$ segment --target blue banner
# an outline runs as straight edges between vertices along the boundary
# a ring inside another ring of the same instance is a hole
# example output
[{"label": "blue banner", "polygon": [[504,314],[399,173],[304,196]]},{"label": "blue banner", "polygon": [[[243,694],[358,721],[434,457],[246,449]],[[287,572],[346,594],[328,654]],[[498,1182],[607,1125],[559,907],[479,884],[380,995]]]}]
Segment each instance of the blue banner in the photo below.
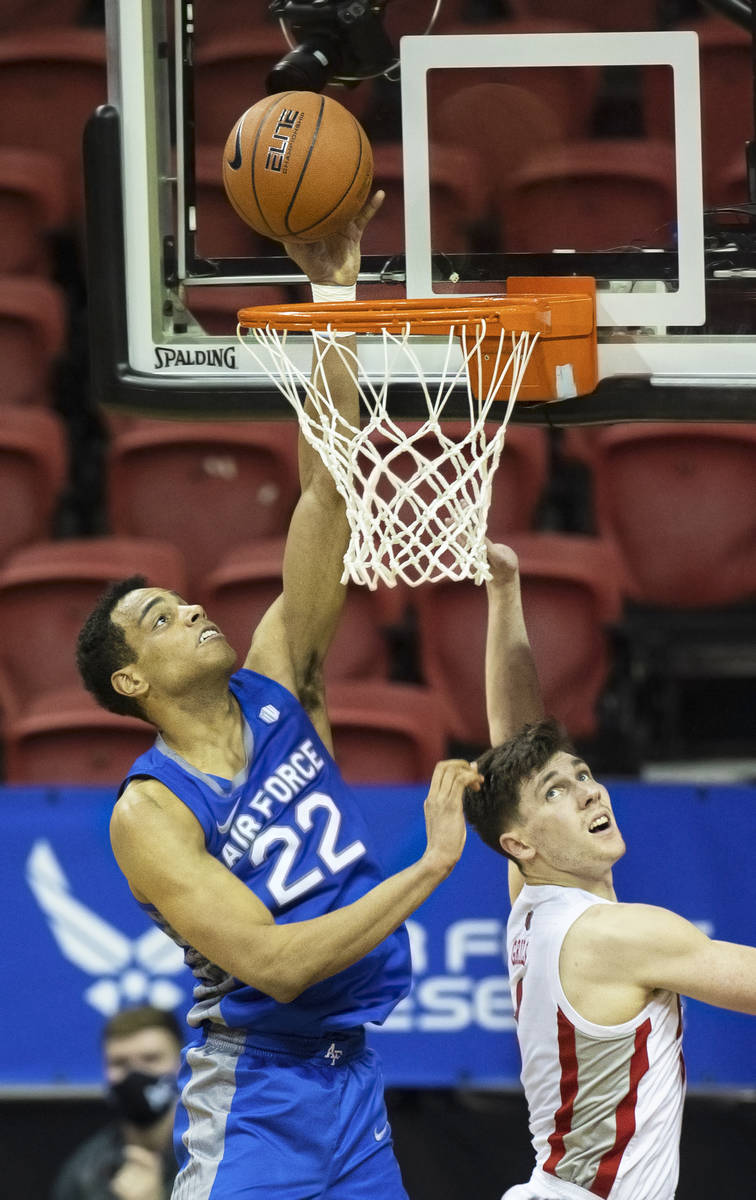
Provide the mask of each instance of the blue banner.
[{"label": "blue banner", "polygon": [[[5,1037],[0,1065],[0,1086],[90,1085],[101,1082],[99,1039],[104,1018],[126,1005],[148,1002],[182,1012],[189,1008],[191,979],[175,946],[138,909],[112,856],[107,827],[114,794],[108,789],[1,788],[4,864],[0,877],[0,902],[6,921]],[[519,1080],[519,1063],[506,970],[505,931],[508,910],[506,863],[470,835],[460,865],[409,922],[415,977],[412,994],[370,1038],[383,1058],[387,1086],[512,1086]],[[756,840],[756,789],[730,786],[704,787],[618,783],[609,787],[629,851],[614,871],[618,898],[668,906],[720,939],[756,945],[756,883],[752,859]],[[685,1048],[691,1087],[756,1087],[756,1019],[687,1001]],[[356,788],[388,870],[398,870],[424,850],[423,787]]]}]

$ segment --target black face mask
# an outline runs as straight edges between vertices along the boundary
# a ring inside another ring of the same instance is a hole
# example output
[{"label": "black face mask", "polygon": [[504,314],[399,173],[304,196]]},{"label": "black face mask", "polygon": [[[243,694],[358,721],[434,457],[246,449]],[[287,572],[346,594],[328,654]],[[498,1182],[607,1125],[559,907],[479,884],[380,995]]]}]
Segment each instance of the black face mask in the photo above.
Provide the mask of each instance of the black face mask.
[{"label": "black face mask", "polygon": [[176,1079],[172,1074],[154,1075],[132,1070],[119,1082],[110,1086],[107,1098],[120,1117],[137,1126],[146,1127],[158,1121],[174,1104],[178,1091]]}]

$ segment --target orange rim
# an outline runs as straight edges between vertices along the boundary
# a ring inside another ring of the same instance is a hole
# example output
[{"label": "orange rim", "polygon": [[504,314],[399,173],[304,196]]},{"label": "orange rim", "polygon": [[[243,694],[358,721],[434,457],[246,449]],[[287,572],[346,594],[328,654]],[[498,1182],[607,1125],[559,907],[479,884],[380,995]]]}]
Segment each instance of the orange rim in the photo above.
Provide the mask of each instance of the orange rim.
[{"label": "orange rim", "polygon": [[363,301],[351,301],[346,303],[257,306],[241,309],[238,314],[239,325],[246,329],[271,329],[294,332],[325,330],[329,327],[361,333],[378,333],[384,329],[391,333],[402,333],[409,323],[413,334],[448,335],[451,327],[473,329],[485,321],[491,334],[501,330],[534,333],[549,337],[554,327],[554,307],[570,308],[573,321],[581,301],[593,301],[587,295],[554,295],[506,297],[440,297],[431,301],[426,299]]},{"label": "orange rim", "polygon": [[260,331],[263,339],[268,331],[307,332],[331,330],[356,333],[423,334],[440,337],[465,334],[475,339],[468,352],[477,354],[477,368],[469,382],[475,394],[496,383],[496,399],[506,399],[507,384],[494,376],[499,369],[504,334],[539,336],[529,350],[529,360],[519,384],[518,399],[530,401],[556,399],[593,392],[598,380],[598,359],[595,278],[573,276],[546,278],[525,277],[509,278],[507,294],[499,296],[451,296],[405,300],[353,301],[345,303],[260,306],[242,309],[238,314],[239,328]]}]

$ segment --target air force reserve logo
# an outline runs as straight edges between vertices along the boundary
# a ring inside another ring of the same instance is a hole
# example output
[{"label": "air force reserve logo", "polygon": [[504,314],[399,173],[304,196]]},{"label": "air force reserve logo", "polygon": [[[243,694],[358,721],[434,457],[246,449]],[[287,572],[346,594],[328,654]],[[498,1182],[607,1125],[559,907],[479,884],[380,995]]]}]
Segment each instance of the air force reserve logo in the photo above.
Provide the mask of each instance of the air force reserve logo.
[{"label": "air force reserve logo", "polygon": [[77,899],[49,841],[41,838],[33,843],[26,862],[26,879],[30,889],[47,920],[50,931],[62,955],[92,980],[82,993],[85,1001],[104,1016],[112,1015],[125,1005],[148,1003],[160,1008],[172,1009],[186,1001],[186,992],[171,978],[184,970],[183,953],[159,928],[154,927],[132,940]]}]

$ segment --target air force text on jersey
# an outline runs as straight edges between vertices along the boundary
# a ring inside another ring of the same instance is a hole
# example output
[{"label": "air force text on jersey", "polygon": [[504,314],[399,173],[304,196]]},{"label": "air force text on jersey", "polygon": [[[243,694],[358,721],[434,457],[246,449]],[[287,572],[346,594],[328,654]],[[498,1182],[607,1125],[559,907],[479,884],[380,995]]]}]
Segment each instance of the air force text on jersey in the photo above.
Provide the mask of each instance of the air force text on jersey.
[{"label": "air force text on jersey", "polygon": [[268,822],[310,784],[324,766],[324,761],[310,738],[305,738],[296,748],[267,778],[251,799],[247,801],[242,811],[238,812],[240,801],[237,802],[226,819],[217,825],[218,832],[229,837],[221,850],[222,858],[228,867],[233,867],[251,848],[257,836]]}]

